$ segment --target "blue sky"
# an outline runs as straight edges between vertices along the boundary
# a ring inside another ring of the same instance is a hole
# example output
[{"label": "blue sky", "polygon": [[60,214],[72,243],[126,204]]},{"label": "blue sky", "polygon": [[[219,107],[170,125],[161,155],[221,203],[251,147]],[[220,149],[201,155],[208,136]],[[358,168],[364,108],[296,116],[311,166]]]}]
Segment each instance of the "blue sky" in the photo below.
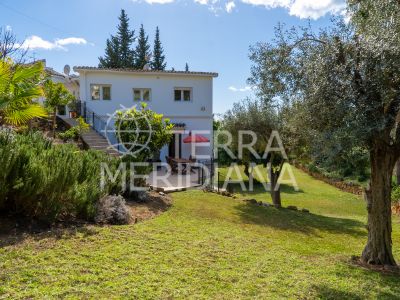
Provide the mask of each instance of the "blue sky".
[{"label": "blue sky", "polygon": [[280,22],[292,26],[304,24],[310,19],[314,27],[323,27],[327,25],[332,14],[340,14],[344,7],[344,0],[159,0],[38,0],[32,1],[24,0],[0,0],[0,26],[13,31],[20,40],[26,40],[30,47],[29,56],[47,60],[47,65],[61,72],[65,64],[97,66],[99,57],[104,53],[105,41],[116,30],[117,18],[122,7],[128,12],[132,29],[138,29],[142,22],[152,43],[155,27],[160,26],[161,38],[167,59],[168,69],[173,67],[177,70],[183,70],[187,61],[191,71],[215,71],[221,75],[214,82],[214,113],[223,113],[234,104],[252,93],[246,82],[251,64],[248,58],[249,46],[259,41],[269,41],[273,36],[274,26]]}]

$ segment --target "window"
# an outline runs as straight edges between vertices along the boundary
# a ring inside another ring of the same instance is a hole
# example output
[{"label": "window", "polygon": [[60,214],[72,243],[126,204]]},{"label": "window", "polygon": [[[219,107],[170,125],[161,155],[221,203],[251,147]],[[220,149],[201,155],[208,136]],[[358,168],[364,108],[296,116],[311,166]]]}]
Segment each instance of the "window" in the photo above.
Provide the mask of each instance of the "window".
[{"label": "window", "polygon": [[91,99],[94,100],[100,100],[100,86],[96,85],[92,85],[91,88]]},{"label": "window", "polygon": [[103,95],[103,100],[111,100],[111,87],[109,86],[104,86],[102,87]]},{"label": "window", "polygon": [[187,102],[192,100],[192,89],[190,88],[176,88],[174,91],[174,100],[177,101],[187,101]]},{"label": "window", "polygon": [[135,88],[134,87],[133,92],[134,101],[142,101],[147,102],[151,100],[151,89],[143,88]]},{"label": "window", "polygon": [[111,100],[111,86],[109,85],[102,85],[95,84],[91,85],[91,99],[94,100]]}]

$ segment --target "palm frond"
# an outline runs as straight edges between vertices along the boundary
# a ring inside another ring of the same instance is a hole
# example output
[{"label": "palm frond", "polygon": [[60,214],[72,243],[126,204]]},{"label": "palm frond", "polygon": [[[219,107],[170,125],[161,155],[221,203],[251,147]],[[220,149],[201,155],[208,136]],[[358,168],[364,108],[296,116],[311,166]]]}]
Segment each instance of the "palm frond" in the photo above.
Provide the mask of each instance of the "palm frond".
[{"label": "palm frond", "polygon": [[39,118],[43,118],[48,116],[48,115],[45,109],[41,106],[37,104],[30,104],[24,107],[20,107],[17,109],[10,108],[5,110],[4,113],[5,117],[4,118],[7,123],[12,125],[19,126],[27,124],[30,120],[36,117]]}]

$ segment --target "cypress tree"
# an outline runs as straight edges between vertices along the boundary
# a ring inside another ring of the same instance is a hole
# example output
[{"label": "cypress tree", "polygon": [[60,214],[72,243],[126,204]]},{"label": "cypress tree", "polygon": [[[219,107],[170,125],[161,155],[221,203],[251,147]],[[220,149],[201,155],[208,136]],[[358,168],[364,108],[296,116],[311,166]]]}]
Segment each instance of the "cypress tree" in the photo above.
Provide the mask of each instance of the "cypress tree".
[{"label": "cypress tree", "polygon": [[152,69],[155,70],[165,70],[166,66],[165,60],[165,56],[163,53],[163,48],[160,39],[160,34],[159,29],[160,28],[156,27],[156,31],[154,43],[153,55],[153,59],[151,63]]},{"label": "cypress tree", "polygon": [[134,60],[135,54],[132,48],[132,44],[135,40],[134,35],[134,31],[129,30],[129,19],[127,15],[122,8],[119,18],[120,24],[119,22],[117,34],[115,36],[111,35],[110,39],[107,39],[105,53],[104,57],[99,57],[99,67],[106,68],[134,68]]},{"label": "cypress tree", "polygon": [[186,63],[185,68],[185,72],[189,72],[189,67],[188,63]]},{"label": "cypress tree", "polygon": [[144,28],[142,23],[140,30],[139,31],[138,43],[136,47],[136,52],[135,50],[136,56],[134,68],[142,70],[144,67],[148,62],[150,54],[150,46],[148,42],[148,37],[145,32]]}]

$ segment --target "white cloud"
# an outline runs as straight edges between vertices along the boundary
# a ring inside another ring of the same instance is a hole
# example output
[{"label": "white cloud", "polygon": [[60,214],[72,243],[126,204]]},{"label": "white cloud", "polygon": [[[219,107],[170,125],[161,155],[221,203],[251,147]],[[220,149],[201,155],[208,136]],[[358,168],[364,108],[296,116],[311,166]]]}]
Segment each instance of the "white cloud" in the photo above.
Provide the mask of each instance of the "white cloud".
[{"label": "white cloud", "polygon": [[288,9],[290,15],[296,16],[300,18],[308,18],[317,19],[324,16],[329,13],[334,14],[342,14],[346,7],[346,0],[280,0],[240,0],[244,3],[259,6],[263,6],[267,8],[274,8],[279,7]]},{"label": "white cloud", "polygon": [[[346,7],[346,0],[239,0],[235,2],[234,0],[192,0],[196,3],[208,6],[210,10],[216,14],[224,10],[228,13],[231,13],[236,6],[236,3],[239,1],[244,4],[264,7],[268,9],[275,8],[282,8],[287,10],[290,15],[302,18],[308,18],[317,19],[328,14],[333,14],[342,15]],[[179,0],[130,0],[134,2],[145,2],[151,4],[166,4],[176,2]]]},{"label": "white cloud", "polygon": [[10,25],[6,25],[5,30],[8,31],[12,31],[12,27]]},{"label": "white cloud", "polygon": [[62,46],[73,44],[78,45],[86,45],[87,43],[88,42],[84,39],[83,38],[69,37],[70,38],[60,39],[56,39],[55,44]]},{"label": "white cloud", "polygon": [[236,6],[234,1],[229,1],[231,2],[227,2],[225,5],[225,8],[228,13],[231,13],[235,7]]},{"label": "white cloud", "polygon": [[[240,0],[244,3],[253,5],[258,6],[263,6],[267,8],[271,8],[282,7],[289,8],[290,5],[293,0]],[[318,1],[320,0],[316,0]]]},{"label": "white cloud", "polygon": [[329,13],[334,14],[342,14],[346,7],[345,1],[341,0],[320,0],[316,1],[312,0],[297,0],[290,6],[289,13],[292,15],[302,18],[308,18],[317,19]]},{"label": "white cloud", "polygon": [[86,39],[80,38],[72,37],[61,39],[57,39],[53,42],[45,40],[39,36],[33,35],[26,39],[22,45],[22,48],[32,50],[37,49],[52,50],[57,49],[62,50],[66,50],[68,49],[64,46],[71,45],[86,45],[87,43]]},{"label": "white cloud", "polygon": [[247,92],[252,90],[253,89],[249,86],[246,86],[242,88],[238,88],[234,86],[230,86],[228,89],[231,91],[236,92]]}]

